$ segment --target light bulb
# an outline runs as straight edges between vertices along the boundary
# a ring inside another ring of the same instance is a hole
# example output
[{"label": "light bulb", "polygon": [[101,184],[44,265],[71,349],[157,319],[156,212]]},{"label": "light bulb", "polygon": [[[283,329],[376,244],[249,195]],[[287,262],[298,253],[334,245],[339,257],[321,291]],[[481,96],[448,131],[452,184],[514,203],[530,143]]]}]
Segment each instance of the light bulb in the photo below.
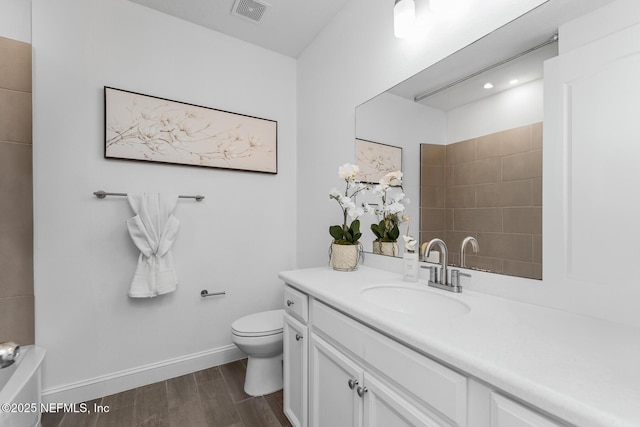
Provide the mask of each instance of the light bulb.
[{"label": "light bulb", "polygon": [[484,84],[484,88],[486,89],[490,89],[494,87],[492,83],[488,82]]},{"label": "light bulb", "polygon": [[394,7],[394,35],[400,39],[408,37],[415,29],[415,0],[396,0]]}]

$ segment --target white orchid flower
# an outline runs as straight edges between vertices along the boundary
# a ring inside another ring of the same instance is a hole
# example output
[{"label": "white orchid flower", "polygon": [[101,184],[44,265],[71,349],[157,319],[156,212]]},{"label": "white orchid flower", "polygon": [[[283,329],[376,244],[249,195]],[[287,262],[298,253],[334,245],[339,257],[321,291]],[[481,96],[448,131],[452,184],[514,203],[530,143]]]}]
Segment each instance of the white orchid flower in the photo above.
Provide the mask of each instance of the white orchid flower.
[{"label": "white orchid flower", "polygon": [[405,248],[410,252],[414,252],[417,242],[413,237],[405,235],[402,236],[405,242]]},{"label": "white orchid flower", "polygon": [[340,203],[343,207],[347,208],[351,206],[355,206],[354,202],[352,201],[350,197],[345,196],[341,196],[341,197],[339,200]]},{"label": "white orchid flower", "polygon": [[342,196],[341,192],[339,191],[334,187],[330,190],[329,195],[329,197],[334,199],[339,200]]},{"label": "white orchid flower", "polygon": [[396,202],[389,204],[388,209],[389,213],[394,214],[404,211],[405,208],[404,207],[401,203],[397,202]]},{"label": "white orchid flower", "polygon": [[403,174],[400,170],[392,172],[386,174],[386,175],[379,180],[380,184],[382,184],[390,186],[400,186],[402,183],[402,178]]},{"label": "white orchid flower", "polygon": [[395,195],[392,197],[392,202],[400,202],[405,196],[405,194],[404,193],[400,193]]},{"label": "white orchid flower", "polygon": [[385,194],[388,188],[388,186],[380,184],[379,184],[374,187],[373,192],[374,195],[379,197],[383,197]]},{"label": "white orchid flower", "polygon": [[348,182],[350,181],[354,181],[360,169],[357,165],[348,163],[346,163],[339,167],[338,173],[341,178]]},{"label": "white orchid flower", "polygon": [[347,213],[349,217],[353,220],[357,219],[358,218],[362,215],[364,214],[364,210],[361,208],[357,207],[354,205],[355,206],[347,208]]}]

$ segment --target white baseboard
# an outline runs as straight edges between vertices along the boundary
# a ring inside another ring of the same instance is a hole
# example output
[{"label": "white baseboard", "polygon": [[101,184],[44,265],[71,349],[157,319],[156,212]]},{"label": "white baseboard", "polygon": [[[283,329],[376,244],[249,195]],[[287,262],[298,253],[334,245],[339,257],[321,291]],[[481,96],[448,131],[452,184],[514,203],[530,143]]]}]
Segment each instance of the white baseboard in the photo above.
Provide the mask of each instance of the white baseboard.
[{"label": "white baseboard", "polygon": [[121,392],[135,388],[227,363],[247,357],[234,344],[189,355],[163,361],[113,373],[65,385],[50,388],[42,391],[42,403],[78,403]]}]

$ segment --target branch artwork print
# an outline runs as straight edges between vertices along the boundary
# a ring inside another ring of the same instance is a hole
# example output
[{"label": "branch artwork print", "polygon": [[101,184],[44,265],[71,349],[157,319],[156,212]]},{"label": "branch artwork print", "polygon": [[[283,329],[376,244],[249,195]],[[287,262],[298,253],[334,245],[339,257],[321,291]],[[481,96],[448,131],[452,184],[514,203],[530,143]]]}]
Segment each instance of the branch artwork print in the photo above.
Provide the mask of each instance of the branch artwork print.
[{"label": "branch artwork print", "polygon": [[105,87],[106,117],[105,142],[105,156],[108,157],[223,168],[227,168],[276,173],[277,129],[277,122],[182,103]]},{"label": "branch artwork print", "polygon": [[359,139],[355,139],[355,162],[359,165],[360,169],[357,178],[359,181],[367,183],[378,183],[380,179],[390,172],[401,170],[402,148],[373,142]]}]

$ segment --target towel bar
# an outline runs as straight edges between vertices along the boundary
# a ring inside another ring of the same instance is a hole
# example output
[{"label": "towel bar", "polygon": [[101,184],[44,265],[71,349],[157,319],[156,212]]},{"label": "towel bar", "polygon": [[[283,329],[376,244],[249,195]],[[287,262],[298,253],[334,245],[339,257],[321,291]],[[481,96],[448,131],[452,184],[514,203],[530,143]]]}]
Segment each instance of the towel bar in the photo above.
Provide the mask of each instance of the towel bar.
[{"label": "towel bar", "polygon": [[205,289],[206,290],[202,290],[200,294],[202,298],[206,297],[215,296],[226,295],[226,293],[225,291],[210,293]]},{"label": "towel bar", "polygon": [[[96,197],[100,199],[104,199],[107,196],[127,196],[127,193],[120,193],[106,192],[102,190],[100,190],[93,193]],[[191,195],[180,195],[177,197],[182,198],[192,198],[199,202],[203,200],[205,197],[201,195],[189,196]]]}]

